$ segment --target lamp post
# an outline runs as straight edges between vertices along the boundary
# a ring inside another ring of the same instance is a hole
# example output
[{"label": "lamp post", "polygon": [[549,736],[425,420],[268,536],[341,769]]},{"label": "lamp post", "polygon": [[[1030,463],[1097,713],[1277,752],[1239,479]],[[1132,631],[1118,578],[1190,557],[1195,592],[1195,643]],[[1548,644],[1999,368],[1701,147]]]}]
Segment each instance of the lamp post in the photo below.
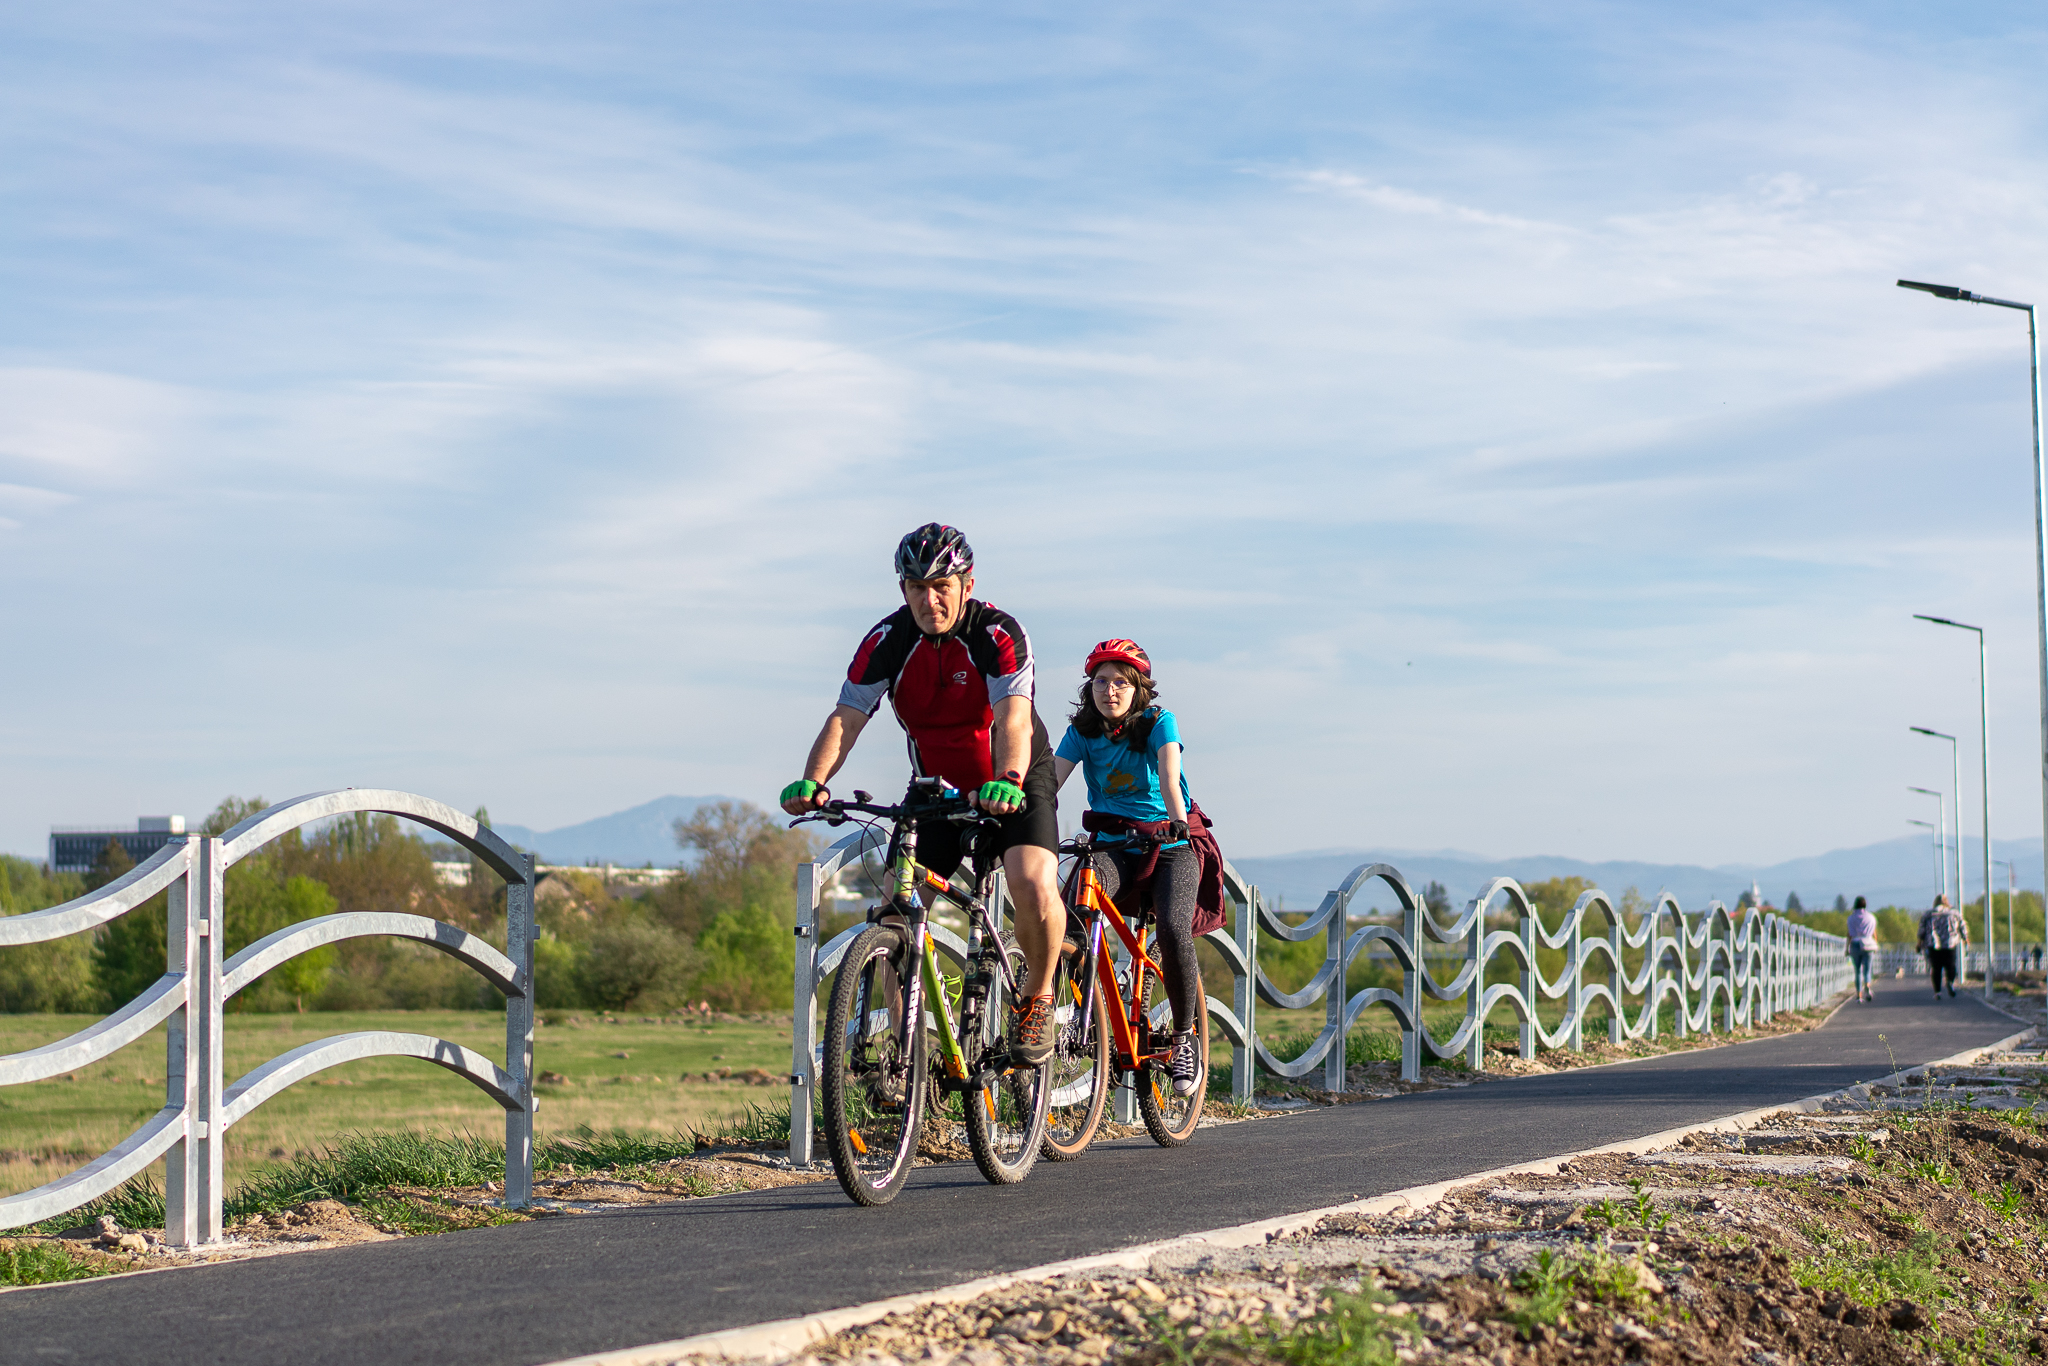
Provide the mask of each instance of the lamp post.
[{"label": "lamp post", "polygon": [[[1962,841],[1960,819],[1959,743],[1954,736],[1922,727],[1908,727],[1912,732],[1947,741],[1951,744],[1953,789],[1957,794],[1955,809],[1956,844],[1955,849],[1955,882],[1956,898],[1954,904],[1958,914],[1962,913],[1966,899],[1962,865]],[[1991,994],[1989,971],[1990,938],[1988,864],[1986,870],[1986,931],[1987,974],[1983,992],[1988,1000]]]},{"label": "lamp post", "polygon": [[[1976,633],[1979,650],[1980,678],[1980,775],[1982,786],[1982,834],[1983,884],[1985,888],[1984,931],[1988,964],[1994,940],[1991,883],[1991,849],[1988,768],[1988,677],[1986,667],[1985,635],[1982,628],[1944,618],[1914,613],[1916,620]],[[1960,790],[1958,786],[1957,826],[1958,830],[1958,885],[1960,890],[1961,837],[1960,832]],[[1985,988],[1987,999],[1992,988],[1988,968]]]},{"label": "lamp post", "polygon": [[2037,622],[2039,638],[2040,742],[2044,844],[2044,894],[2048,894],[2048,470],[2044,470],[2039,348],[2035,307],[2030,304],[1988,297],[1955,287],[1900,280],[1899,287],[1925,292],[1938,298],[2025,311],[2028,320],[2030,352],[2030,394],[2032,406],[2037,546]]},{"label": "lamp post", "polygon": [[1945,795],[1937,790],[1909,786],[1908,791],[1936,797],[1938,806],[1938,815],[1940,822],[1937,848],[1938,882],[1938,893],[1945,898],[1949,891],[1948,883],[1947,828],[1947,809]]},{"label": "lamp post", "polygon": [[2008,867],[2008,950],[2010,971],[2018,973],[2018,960],[2016,944],[2014,936],[2014,918],[2013,905],[2016,882],[2016,869],[2010,860],[1993,860],[1995,864]]}]

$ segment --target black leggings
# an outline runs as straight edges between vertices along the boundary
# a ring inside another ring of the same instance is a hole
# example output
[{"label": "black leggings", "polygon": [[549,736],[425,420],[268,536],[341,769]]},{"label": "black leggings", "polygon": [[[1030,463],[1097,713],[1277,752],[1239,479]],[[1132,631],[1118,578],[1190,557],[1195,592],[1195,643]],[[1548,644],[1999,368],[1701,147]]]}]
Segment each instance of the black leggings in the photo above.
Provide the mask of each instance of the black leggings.
[{"label": "black leggings", "polygon": [[1953,993],[1957,980],[1957,950],[1953,948],[1930,948],[1926,954],[1934,991],[1938,994],[1942,990],[1945,976],[1948,988]]},{"label": "black leggings", "polygon": [[[1194,1029],[1194,993],[1199,971],[1193,925],[1200,874],[1199,851],[1186,844],[1161,851],[1151,885],[1156,932],[1155,957],[1163,969],[1176,1033]],[[1133,897],[1125,892],[1125,884],[1142,866],[1147,856],[1134,855],[1113,845],[1098,845],[1095,866],[1102,888],[1127,918],[1137,909]]]}]

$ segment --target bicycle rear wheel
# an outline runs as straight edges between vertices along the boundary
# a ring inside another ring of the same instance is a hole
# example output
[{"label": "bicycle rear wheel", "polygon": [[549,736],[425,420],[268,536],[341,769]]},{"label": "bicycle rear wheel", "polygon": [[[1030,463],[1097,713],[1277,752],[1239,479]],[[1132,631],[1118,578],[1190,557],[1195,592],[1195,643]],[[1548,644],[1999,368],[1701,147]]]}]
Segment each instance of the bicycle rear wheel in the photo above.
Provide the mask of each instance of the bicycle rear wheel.
[{"label": "bicycle rear wheel", "polygon": [[[1005,1027],[1010,1003],[994,953],[985,948],[976,969],[993,978],[984,989],[964,994],[961,1034],[971,1069],[988,1080],[962,1093],[970,1149],[983,1176],[993,1184],[1011,1184],[1022,1180],[1037,1160],[1046,1128],[1051,1060],[1032,1068],[1011,1065]],[[1000,948],[1016,981],[1026,977],[1026,960],[1012,935],[1002,934]]]},{"label": "bicycle rear wheel", "polygon": [[821,1084],[828,1147],[838,1179],[849,1197],[862,1206],[886,1205],[900,1191],[911,1167],[923,1122],[926,1075],[925,1033],[922,1027],[903,1028],[904,987],[917,962],[898,930],[877,924],[864,932],[851,943],[835,977],[826,1024]]},{"label": "bicycle rear wheel", "polygon": [[[1203,1112],[1207,1085],[1209,1035],[1205,996],[1199,976],[1193,985],[1195,1048],[1199,1068],[1193,1090],[1185,1096],[1175,1093],[1165,1057],[1148,1060],[1138,1071],[1136,1080],[1140,1112],[1146,1127],[1157,1144],[1168,1147],[1181,1146],[1193,1135]],[[1171,1038],[1171,1017],[1164,985],[1149,969],[1145,969],[1148,1030],[1155,1016],[1166,1017],[1159,1020],[1159,1036]]]},{"label": "bicycle rear wheel", "polygon": [[1086,1150],[1099,1128],[1110,1090],[1110,1034],[1108,1014],[1099,978],[1081,951],[1063,959],[1055,979],[1057,1026],[1049,1080],[1048,1113],[1042,1156],[1053,1161],[1072,1160]]}]

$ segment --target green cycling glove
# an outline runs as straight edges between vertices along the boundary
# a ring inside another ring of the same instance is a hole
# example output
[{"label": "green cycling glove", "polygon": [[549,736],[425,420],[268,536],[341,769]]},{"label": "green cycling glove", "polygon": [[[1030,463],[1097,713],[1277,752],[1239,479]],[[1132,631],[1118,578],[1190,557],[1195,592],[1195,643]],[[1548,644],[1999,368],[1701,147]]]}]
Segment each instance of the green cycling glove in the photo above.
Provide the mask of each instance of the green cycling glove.
[{"label": "green cycling glove", "polygon": [[1023,805],[1027,798],[1019,783],[1007,775],[985,782],[978,791],[978,799],[983,805],[998,804]]},{"label": "green cycling glove", "polygon": [[821,791],[827,791],[826,785],[807,779],[800,779],[788,785],[782,790],[779,800],[783,805],[793,800],[809,800]]}]

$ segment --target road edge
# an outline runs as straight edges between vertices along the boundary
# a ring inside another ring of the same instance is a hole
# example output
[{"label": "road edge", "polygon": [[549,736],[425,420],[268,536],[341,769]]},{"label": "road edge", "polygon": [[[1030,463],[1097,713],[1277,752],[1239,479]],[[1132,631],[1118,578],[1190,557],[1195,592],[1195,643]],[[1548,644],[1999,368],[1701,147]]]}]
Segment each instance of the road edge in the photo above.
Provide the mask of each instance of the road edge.
[{"label": "road edge", "polygon": [[1900,1084],[1906,1075],[1931,1067],[1963,1065],[2033,1038],[2040,1030],[2031,1026],[1997,1041],[1908,1067],[1871,1081],[1789,1102],[1754,1108],[1717,1119],[1670,1128],[1633,1139],[1403,1189],[1383,1195],[1050,1263],[857,1305],[636,1347],[617,1349],[549,1362],[544,1366],[664,1366],[683,1358],[788,1356],[817,1339],[900,1312],[935,1304],[961,1302],[1011,1285],[1093,1270],[1143,1268],[1161,1253],[1195,1247],[1230,1248],[1256,1246],[1311,1227],[1327,1216],[1338,1214],[1380,1214],[1435,1204],[1455,1187],[1511,1175],[1552,1175],[1572,1160],[1604,1154],[1637,1154],[1668,1146],[1689,1133],[1738,1131],[1779,1112],[1808,1113],[1840,1098],[1869,1099],[1872,1087]]}]

